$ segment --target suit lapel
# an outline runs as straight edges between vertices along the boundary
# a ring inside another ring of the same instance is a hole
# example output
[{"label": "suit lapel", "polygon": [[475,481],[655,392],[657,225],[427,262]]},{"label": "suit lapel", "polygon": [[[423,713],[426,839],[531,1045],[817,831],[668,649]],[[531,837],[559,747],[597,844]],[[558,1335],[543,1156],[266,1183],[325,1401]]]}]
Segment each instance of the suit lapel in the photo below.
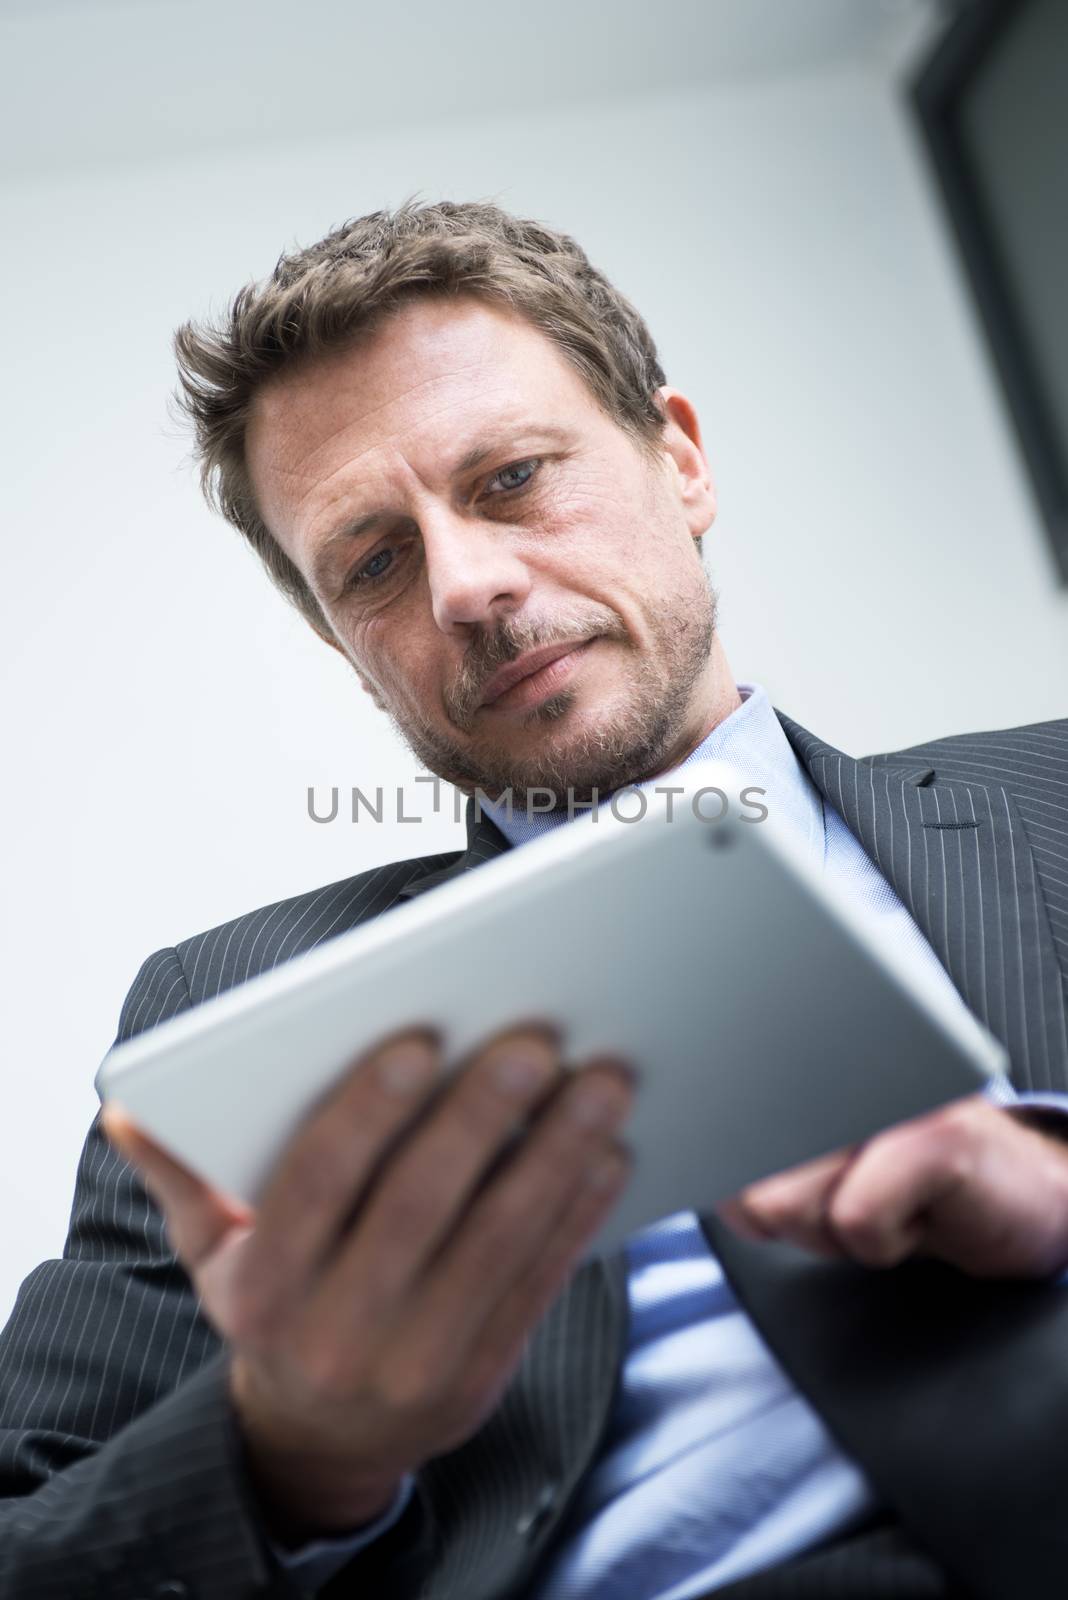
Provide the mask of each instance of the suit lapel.
[{"label": "suit lapel", "polygon": [[476,803],[473,797],[468,797],[465,818],[468,836],[467,846],[455,861],[411,881],[399,891],[399,898],[410,898],[459,876],[463,873],[512,848],[508,840]]},{"label": "suit lapel", "polygon": [[969,1007],[1009,1051],[1016,1088],[1068,1090],[1068,1017],[1065,990],[1048,917],[1025,829],[1009,792],[1001,784],[945,781],[929,766],[852,759],[777,713],[791,745],[819,792],[831,803],[906,905]]}]

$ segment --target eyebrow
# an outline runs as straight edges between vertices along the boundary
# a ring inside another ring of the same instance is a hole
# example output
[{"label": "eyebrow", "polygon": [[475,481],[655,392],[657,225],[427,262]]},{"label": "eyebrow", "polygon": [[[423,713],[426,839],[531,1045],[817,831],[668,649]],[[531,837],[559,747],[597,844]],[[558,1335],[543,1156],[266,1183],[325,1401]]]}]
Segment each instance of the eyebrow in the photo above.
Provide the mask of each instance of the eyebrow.
[{"label": "eyebrow", "polygon": [[[388,513],[378,510],[345,522],[325,536],[316,551],[311,564],[312,578],[315,585],[321,588],[329,582],[337,564],[340,552],[355,547],[363,536]],[[510,439],[563,443],[572,437],[571,430],[546,425],[525,429],[516,429],[498,439],[476,444],[455,463],[450,475],[453,479],[468,475],[505,450]]]}]

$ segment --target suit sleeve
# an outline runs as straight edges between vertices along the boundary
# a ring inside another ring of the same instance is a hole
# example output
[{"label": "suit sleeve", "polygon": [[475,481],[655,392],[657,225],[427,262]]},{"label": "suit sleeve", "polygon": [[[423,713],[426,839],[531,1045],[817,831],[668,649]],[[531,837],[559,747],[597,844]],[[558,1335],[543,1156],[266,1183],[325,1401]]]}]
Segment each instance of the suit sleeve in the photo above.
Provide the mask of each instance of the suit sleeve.
[{"label": "suit sleeve", "polygon": [[[292,1600],[309,1592],[273,1555],[244,1466],[240,1435],[229,1401],[227,1352],[199,1309],[193,1286],[168,1244],[162,1218],[131,1165],[114,1153],[96,1118],[90,1129],[79,1164],[69,1231],[61,1259],[43,1263],[24,1282],[0,1342],[0,1600],[145,1600],[156,1594],[200,1600]],[[163,949],[144,962],[124,1004],[116,1043],[165,1020],[191,1004],[177,953]]]}]

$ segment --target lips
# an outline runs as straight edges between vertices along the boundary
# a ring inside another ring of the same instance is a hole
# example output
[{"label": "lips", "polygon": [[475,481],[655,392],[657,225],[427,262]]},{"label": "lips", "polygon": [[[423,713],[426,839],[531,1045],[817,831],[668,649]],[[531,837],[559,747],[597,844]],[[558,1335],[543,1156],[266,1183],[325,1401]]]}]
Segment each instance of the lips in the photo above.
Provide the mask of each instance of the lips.
[{"label": "lips", "polygon": [[573,651],[589,641],[585,639],[574,639],[527,653],[498,671],[485,686],[482,705],[490,704],[521,680]]}]

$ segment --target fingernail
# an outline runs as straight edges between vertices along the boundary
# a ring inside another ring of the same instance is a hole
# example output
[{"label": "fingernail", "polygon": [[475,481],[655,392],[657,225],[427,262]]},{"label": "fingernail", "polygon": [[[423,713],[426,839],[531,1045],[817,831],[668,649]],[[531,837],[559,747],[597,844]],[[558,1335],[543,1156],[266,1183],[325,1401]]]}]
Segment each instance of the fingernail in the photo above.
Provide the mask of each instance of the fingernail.
[{"label": "fingernail", "polygon": [[435,1057],[423,1051],[412,1049],[402,1049],[385,1056],[379,1063],[378,1072],[380,1084],[389,1093],[397,1096],[412,1094],[425,1087],[437,1073],[437,1062]]},{"label": "fingernail", "polygon": [[600,1068],[606,1068],[623,1080],[632,1089],[638,1086],[642,1076],[637,1066],[627,1059],[611,1055],[592,1058],[588,1065],[596,1064]]},{"label": "fingernail", "polygon": [[553,1059],[540,1051],[518,1047],[506,1055],[495,1064],[494,1075],[498,1087],[508,1094],[515,1096],[527,1096],[546,1086],[552,1078],[555,1069]]},{"label": "fingernail", "polygon": [[585,1128],[593,1128],[610,1125],[622,1119],[629,1108],[629,1099],[622,1086],[608,1082],[581,1085],[573,1094],[569,1106],[569,1114],[576,1123]]}]

